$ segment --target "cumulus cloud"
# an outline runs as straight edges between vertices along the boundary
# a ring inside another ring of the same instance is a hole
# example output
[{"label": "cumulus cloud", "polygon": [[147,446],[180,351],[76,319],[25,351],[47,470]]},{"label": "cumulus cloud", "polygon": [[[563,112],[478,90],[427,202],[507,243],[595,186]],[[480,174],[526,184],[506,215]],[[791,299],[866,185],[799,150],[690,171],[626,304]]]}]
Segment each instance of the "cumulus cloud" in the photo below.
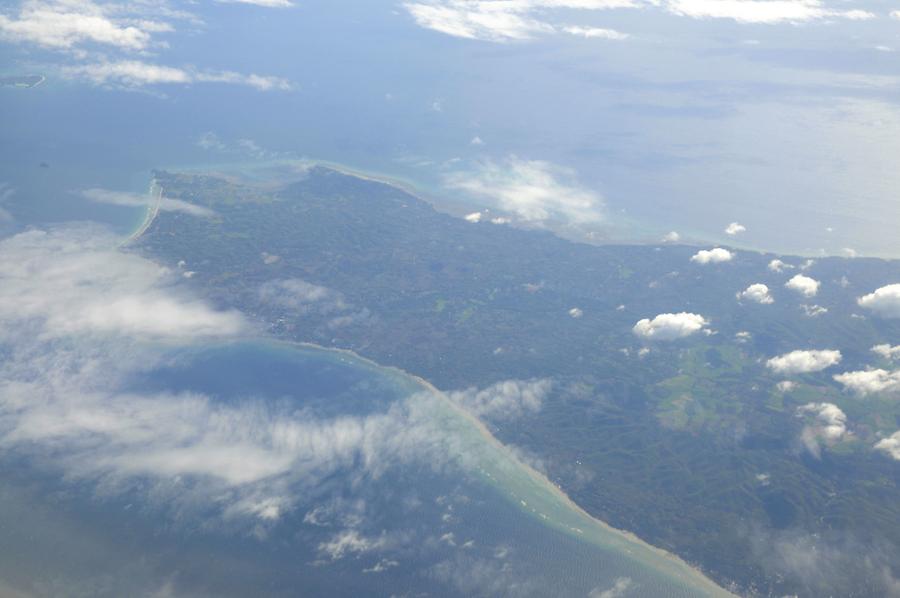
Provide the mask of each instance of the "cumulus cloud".
[{"label": "cumulus cloud", "polygon": [[560,219],[577,224],[601,222],[603,202],[599,195],[583,188],[573,182],[574,172],[569,169],[538,160],[527,160],[511,157],[501,162],[481,162],[474,172],[455,173],[448,176],[445,182],[451,187],[491,201],[504,210],[514,214],[526,222],[539,223],[554,219]]},{"label": "cumulus cloud", "polygon": [[874,292],[858,298],[857,303],[862,307],[870,310],[880,316],[887,318],[900,318],[900,283],[895,283],[878,288]]},{"label": "cumulus cloud", "polygon": [[681,238],[680,234],[676,231],[671,231],[662,237],[662,241],[668,243],[675,243],[680,242]]},{"label": "cumulus cloud", "polygon": [[633,579],[626,577],[620,577],[615,580],[613,586],[605,589],[595,588],[588,594],[588,598],[621,598],[625,596],[633,586]]},{"label": "cumulus cloud", "polygon": [[771,271],[779,273],[786,269],[792,269],[795,267],[786,263],[779,259],[774,259],[769,262],[767,267]]},{"label": "cumulus cloud", "polygon": [[484,389],[471,388],[461,391],[454,391],[447,393],[450,399],[458,403],[471,413],[481,418],[497,420],[511,420],[540,411],[543,401],[552,389],[552,381],[548,379],[535,379],[533,380],[508,380],[494,384]]},{"label": "cumulus cloud", "polygon": [[797,292],[805,297],[813,297],[817,295],[820,285],[819,281],[814,280],[810,277],[801,274],[797,274],[790,279],[785,285],[785,287],[796,292]]},{"label": "cumulus cloud", "polygon": [[900,461],[900,431],[897,431],[889,437],[883,439],[879,441],[874,445],[874,449],[881,451],[896,460]]},{"label": "cumulus cloud", "polygon": [[821,452],[820,440],[830,445],[843,439],[847,432],[847,419],[845,413],[833,403],[809,403],[797,408],[796,415],[810,422],[802,429],[801,440],[804,446],[810,453],[818,458]]},{"label": "cumulus cloud", "polygon": [[689,336],[703,330],[709,323],[702,315],[684,312],[679,313],[663,313],[656,316],[652,319],[643,319],[637,322],[632,329],[634,334],[642,338],[650,340],[673,340]]},{"label": "cumulus cloud", "polygon": [[123,8],[130,8],[126,5],[97,4],[89,0],[27,0],[21,4],[17,14],[0,14],[0,36],[10,41],[21,43],[29,43],[56,50],[71,50],[86,44],[99,44],[127,51],[144,51],[151,47],[153,34],[174,31],[168,22],[147,19],[138,14],[121,14]]},{"label": "cumulus cloud", "polygon": [[850,391],[860,396],[864,396],[875,393],[890,392],[900,390],[900,370],[889,371],[882,369],[871,369],[858,371],[846,372],[832,377],[838,382],[844,386],[846,390]]},{"label": "cumulus cloud", "polygon": [[840,362],[842,357],[840,351],[834,350],[796,350],[767,360],[767,367],[776,373],[789,375],[793,374],[817,372],[825,369]]},{"label": "cumulus cloud", "polygon": [[727,235],[732,236],[737,235],[746,231],[746,227],[738,222],[732,222],[726,227],[724,231]]},{"label": "cumulus cloud", "polygon": [[477,223],[481,221],[482,217],[482,212],[473,212],[465,215],[464,219],[469,222],[473,223]]},{"label": "cumulus cloud", "polygon": [[767,285],[760,283],[750,284],[747,289],[737,294],[738,300],[746,300],[762,304],[771,304],[775,302],[770,293]]},{"label": "cumulus cloud", "polygon": [[730,19],[740,23],[757,24],[797,23],[834,18],[841,18],[853,20],[862,20],[874,18],[875,14],[860,10],[840,10],[828,8],[817,0],[667,0],[665,5],[670,12],[683,16],[700,19]]},{"label": "cumulus cloud", "polygon": [[732,261],[734,255],[732,252],[722,248],[717,247],[710,250],[701,250],[691,257],[691,261],[700,264],[720,263]]},{"label": "cumulus cloud", "polygon": [[577,307],[572,307],[568,312],[569,316],[576,319],[579,318],[583,317],[583,310]]},{"label": "cumulus cloud", "polygon": [[184,201],[163,196],[157,202],[151,196],[134,193],[93,188],[81,192],[82,197],[94,202],[129,207],[146,207],[155,203],[160,210],[181,212],[200,217],[212,217],[215,213],[211,209]]},{"label": "cumulus cloud", "polygon": [[387,542],[385,535],[377,537],[368,537],[362,536],[356,529],[349,529],[338,533],[326,542],[319,544],[318,548],[319,552],[327,556],[333,561],[339,560],[347,555],[366,553],[383,548]]},{"label": "cumulus cloud", "polygon": [[64,67],[62,71],[67,77],[84,79],[98,85],[119,85],[125,87],[139,87],[147,85],[214,83],[239,85],[251,87],[261,91],[280,90],[291,90],[291,85],[287,80],[277,77],[238,73],[231,71],[201,71],[154,64],[136,60],[122,60]]},{"label": "cumulus cloud", "polygon": [[880,344],[872,347],[871,351],[885,359],[893,360],[900,359],[900,345],[893,346],[889,344]]},{"label": "cumulus cloud", "polygon": [[56,337],[79,333],[186,339],[236,335],[248,329],[245,320],[235,311],[218,311],[202,302],[185,296],[172,287],[172,275],[168,270],[135,255],[123,253],[116,249],[117,240],[92,228],[78,228],[49,231],[34,230],[0,241],[0,321],[10,327],[27,321],[42,337]]}]

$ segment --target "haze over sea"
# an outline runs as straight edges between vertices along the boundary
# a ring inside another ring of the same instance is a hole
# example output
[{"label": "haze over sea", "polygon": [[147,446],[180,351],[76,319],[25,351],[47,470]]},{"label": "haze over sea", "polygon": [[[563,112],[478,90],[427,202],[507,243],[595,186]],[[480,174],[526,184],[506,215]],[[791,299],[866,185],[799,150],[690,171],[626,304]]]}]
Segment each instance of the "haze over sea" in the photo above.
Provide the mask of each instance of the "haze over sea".
[{"label": "haze over sea", "polygon": [[[862,5],[880,18],[738,24],[730,19],[697,20],[650,9],[598,11],[547,10],[518,16],[543,19],[560,29],[568,20],[599,25],[628,35],[619,39],[528,31],[528,39],[466,39],[419,26],[406,6],[389,2],[307,2],[281,10],[227,3],[204,5],[200,22],[177,20],[177,33],[160,34],[169,47],[153,47],[167,64],[279,77],[288,89],[206,83],[153,85],[136,78],[107,79],[95,86],[59,64],[52,50],[15,45],[3,61],[4,72],[44,72],[49,80],[33,90],[5,89],[0,94],[0,180],[16,192],[5,204],[21,224],[88,218],[115,222],[127,230],[137,217],[118,208],[87,206],[72,193],[91,186],[145,192],[151,168],[302,157],[336,162],[409,180],[438,203],[468,201],[468,209],[491,208],[533,225],[581,226],[598,240],[653,241],[674,230],[684,239],[795,253],[900,256],[895,224],[900,218],[895,144],[900,123],[894,102],[891,54],[895,24],[880,16],[881,4]],[[515,198],[531,193],[559,200],[548,212]],[[740,222],[747,231],[733,237],[722,232],[730,222]]]}]

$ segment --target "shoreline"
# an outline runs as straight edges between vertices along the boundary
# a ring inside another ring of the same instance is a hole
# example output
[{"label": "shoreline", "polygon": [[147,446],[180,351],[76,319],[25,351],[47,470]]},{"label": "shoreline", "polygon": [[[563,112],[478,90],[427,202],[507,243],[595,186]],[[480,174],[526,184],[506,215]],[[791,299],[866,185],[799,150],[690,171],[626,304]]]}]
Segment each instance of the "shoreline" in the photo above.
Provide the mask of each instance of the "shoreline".
[{"label": "shoreline", "polygon": [[[384,365],[348,349],[329,347],[306,341],[293,341],[268,337],[242,337],[232,342],[262,341],[286,347],[311,349],[344,356],[373,368],[390,371],[413,381],[433,395],[454,413],[469,424],[486,442],[522,471],[534,482],[541,486],[573,513],[608,534],[645,550],[684,571],[671,571],[653,567],[662,573],[681,578],[688,572],[694,577],[693,582],[712,595],[735,596],[730,592],[717,584],[697,567],[685,561],[677,555],[645,541],[630,531],[617,528],[590,514],[544,475],[518,458],[497,438],[490,431],[482,421],[449,398],[446,394],[422,377],[392,365]],[[148,190],[154,201],[148,206],[146,215],[140,226],[120,244],[121,248],[130,245],[144,235],[159,214],[163,191],[154,177]],[[374,178],[369,178],[381,182],[385,182]],[[359,175],[347,173],[351,176]]]}]

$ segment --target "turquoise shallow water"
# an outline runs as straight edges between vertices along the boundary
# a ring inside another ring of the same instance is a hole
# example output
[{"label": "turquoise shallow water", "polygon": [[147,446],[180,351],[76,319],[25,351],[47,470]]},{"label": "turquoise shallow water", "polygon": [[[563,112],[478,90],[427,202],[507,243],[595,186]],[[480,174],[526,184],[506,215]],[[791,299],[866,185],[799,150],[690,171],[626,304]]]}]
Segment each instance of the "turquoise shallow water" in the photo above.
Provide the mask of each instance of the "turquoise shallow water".
[{"label": "turquoise shallow water", "polygon": [[[8,545],[21,542],[14,556],[0,564],[0,580],[26,579],[42,567],[40,578],[93,589],[107,587],[111,596],[133,584],[144,587],[168,583],[180,591],[232,596],[275,595],[357,595],[363,591],[377,595],[423,592],[433,595],[582,595],[620,585],[640,596],[725,595],[683,563],[593,521],[571,504],[543,478],[517,461],[470,419],[418,381],[394,369],[385,369],[345,353],[269,342],[247,342],[169,352],[158,366],[134,376],[122,391],[132,393],[204,394],[219,408],[264,404],[273,416],[328,423],[354,417],[372,427],[387,414],[403,413],[402,443],[373,435],[370,447],[335,465],[328,460],[325,447],[303,459],[321,459],[316,468],[303,469],[308,463],[295,463],[295,469],[310,473],[252,482],[254,492],[289,491],[293,505],[275,522],[254,523],[253,517],[222,518],[221,507],[231,489],[207,504],[191,504],[171,499],[169,484],[181,484],[203,497],[203,479],[162,480],[145,475],[101,493],[93,482],[67,483],[6,464],[9,474],[0,496],[9,511],[28,513],[0,537]],[[345,548],[328,552],[341,537]],[[74,542],[84,545],[83,551],[70,551]],[[426,434],[406,434],[417,427]],[[120,571],[134,571],[125,579]]]}]

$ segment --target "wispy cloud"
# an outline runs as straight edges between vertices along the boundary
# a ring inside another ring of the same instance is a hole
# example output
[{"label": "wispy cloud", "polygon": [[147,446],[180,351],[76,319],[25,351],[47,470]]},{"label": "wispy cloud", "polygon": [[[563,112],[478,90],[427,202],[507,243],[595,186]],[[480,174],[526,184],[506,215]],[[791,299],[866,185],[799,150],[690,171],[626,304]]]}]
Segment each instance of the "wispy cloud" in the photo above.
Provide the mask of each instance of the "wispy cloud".
[{"label": "wispy cloud", "polygon": [[[145,207],[151,205],[155,200],[149,196],[135,193],[93,188],[82,191],[81,195],[92,202],[129,207]],[[163,196],[157,203],[160,210],[181,212],[200,217],[209,217],[216,215],[214,211],[206,207],[184,201]]]},{"label": "wispy cloud", "polygon": [[449,187],[462,190],[476,197],[488,200],[497,207],[514,214],[523,222],[540,223],[555,220],[576,224],[596,223],[603,220],[603,200],[598,194],[582,187],[575,182],[575,173],[571,170],[542,160],[524,160],[514,156],[500,162],[488,161],[478,163],[474,170],[466,172],[457,172],[447,176],[444,181]]},{"label": "wispy cloud", "polygon": [[797,23],[835,18],[862,20],[874,18],[875,14],[861,10],[845,10],[829,8],[817,0],[666,0],[664,5],[669,12],[677,15],[699,19],[729,19],[740,23],[751,24]]},{"label": "wispy cloud", "polygon": [[264,76],[256,74],[243,74],[231,71],[201,71],[154,64],[136,60],[122,60],[64,67],[61,72],[70,77],[85,79],[95,84],[102,85],[112,84],[124,87],[139,87],[149,85],[208,83],[216,83],[248,86],[262,91],[279,90],[291,90],[291,84],[286,80],[278,77]]},{"label": "wispy cloud", "polygon": [[476,416],[488,419],[499,420],[510,420],[518,418],[524,415],[537,413],[542,408],[542,403],[552,388],[552,381],[548,379],[537,379],[533,380],[509,380],[497,383],[483,389],[471,388],[465,390],[449,392],[448,396]]},{"label": "wispy cloud", "polygon": [[87,0],[27,0],[21,4],[17,13],[0,14],[0,36],[10,41],[21,43],[29,43],[56,50],[73,50],[88,44],[102,45],[133,52],[146,50],[154,46],[153,35],[160,33],[166,33],[174,30],[171,24],[165,21],[148,19],[138,12],[129,9],[138,5],[118,4],[100,4]]},{"label": "wispy cloud", "polygon": [[796,415],[801,418],[805,418],[808,422],[801,434],[801,440],[804,446],[812,455],[819,457],[821,453],[820,441],[823,441],[829,445],[839,441],[847,434],[847,416],[839,407],[831,403],[809,403],[797,408]]}]

